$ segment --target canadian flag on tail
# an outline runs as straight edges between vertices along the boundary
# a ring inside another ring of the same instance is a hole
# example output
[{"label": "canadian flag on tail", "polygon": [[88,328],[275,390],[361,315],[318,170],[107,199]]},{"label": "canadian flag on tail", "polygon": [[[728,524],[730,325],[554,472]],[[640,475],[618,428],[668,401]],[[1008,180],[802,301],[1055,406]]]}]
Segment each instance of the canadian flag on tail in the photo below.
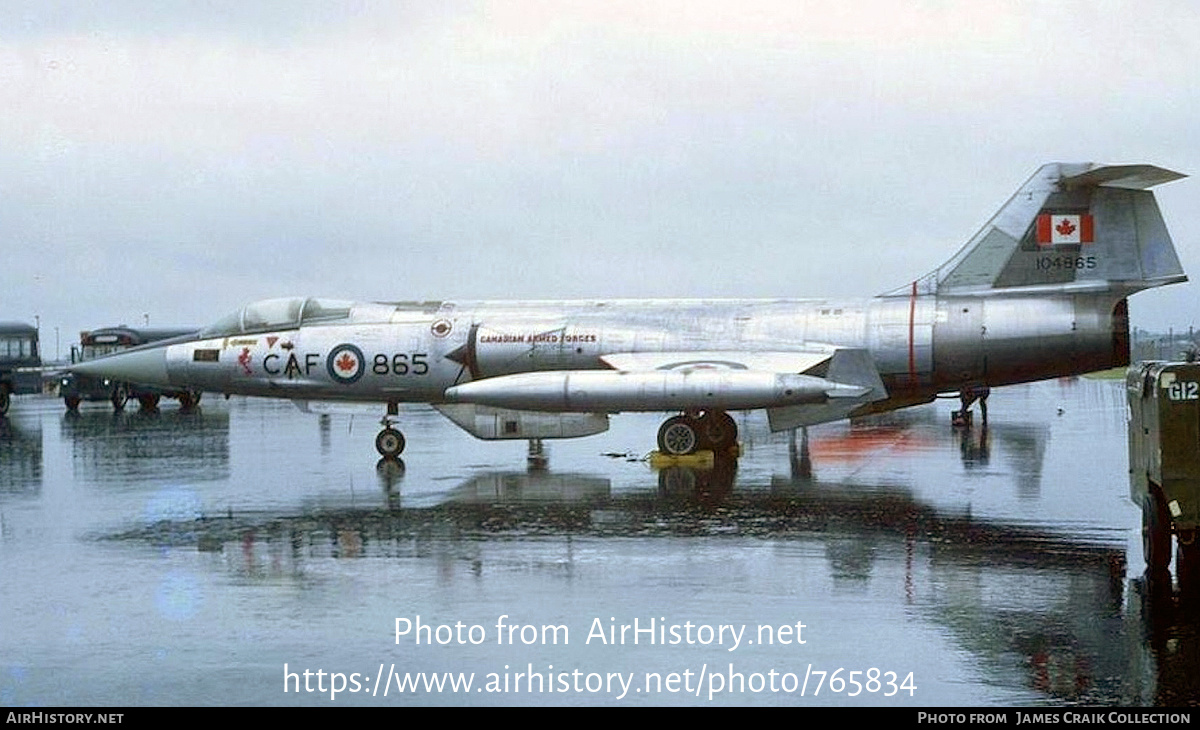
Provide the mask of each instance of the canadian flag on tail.
[{"label": "canadian flag on tail", "polygon": [[1042,214],[1037,217],[1036,239],[1039,246],[1048,246],[1074,244],[1091,244],[1094,240],[1094,224],[1093,217],[1088,214]]}]

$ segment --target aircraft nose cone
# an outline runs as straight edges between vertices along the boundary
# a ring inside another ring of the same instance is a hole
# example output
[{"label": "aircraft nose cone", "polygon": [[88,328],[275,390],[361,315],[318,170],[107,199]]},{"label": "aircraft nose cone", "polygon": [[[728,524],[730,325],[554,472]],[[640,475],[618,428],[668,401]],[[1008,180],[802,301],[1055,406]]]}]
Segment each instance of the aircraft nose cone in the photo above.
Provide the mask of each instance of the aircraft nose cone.
[{"label": "aircraft nose cone", "polygon": [[171,384],[167,373],[165,348],[154,348],[115,354],[70,366],[69,371],[81,374],[138,384],[167,386]]}]

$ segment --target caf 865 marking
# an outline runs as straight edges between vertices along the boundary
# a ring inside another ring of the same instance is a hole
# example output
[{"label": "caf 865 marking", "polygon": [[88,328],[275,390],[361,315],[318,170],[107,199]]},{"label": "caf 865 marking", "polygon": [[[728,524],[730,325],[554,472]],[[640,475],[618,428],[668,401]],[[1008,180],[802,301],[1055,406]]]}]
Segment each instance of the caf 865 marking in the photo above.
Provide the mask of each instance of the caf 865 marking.
[{"label": "caf 865 marking", "polygon": [[882,295],[867,299],[663,300],[357,302],[302,297],[256,301],[195,334],[78,365],[73,370],[126,381],[255,396],[382,403],[388,411],[375,445],[386,456],[398,456],[405,439],[392,425],[400,403],[427,403],[480,439],[538,439],[588,436],[606,430],[610,414],[626,411],[672,411],[659,430],[658,447],[671,455],[734,447],[738,429],[729,411],[766,409],[771,430],[782,430],[928,402],[943,393],[959,393],[964,411],[992,387],[1121,366],[1129,363],[1128,295],[1147,288],[1187,281],[1150,187],[1184,177],[1155,166],[1050,163],[1040,168],[963,248],[939,268]]},{"label": "caf 865 marking", "polygon": [[[382,376],[424,375],[429,374],[428,353],[400,353],[389,355],[381,352],[365,358],[357,347],[343,343],[326,357],[320,353],[308,352],[303,354],[270,352],[261,358],[262,372],[270,376],[282,376],[289,379],[311,376],[314,370],[323,364],[333,381],[346,383],[355,381],[367,373]],[[370,360],[369,368],[365,363]]]}]

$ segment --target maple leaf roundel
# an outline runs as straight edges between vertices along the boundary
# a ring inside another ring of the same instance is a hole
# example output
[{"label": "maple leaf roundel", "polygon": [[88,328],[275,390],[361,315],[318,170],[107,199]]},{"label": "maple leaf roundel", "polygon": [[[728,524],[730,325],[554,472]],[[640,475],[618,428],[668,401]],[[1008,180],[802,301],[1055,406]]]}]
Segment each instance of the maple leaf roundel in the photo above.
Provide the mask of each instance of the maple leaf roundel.
[{"label": "maple leaf roundel", "polygon": [[341,344],[332,349],[327,359],[327,371],[334,382],[349,384],[359,381],[365,370],[365,361],[361,350],[353,344]]}]

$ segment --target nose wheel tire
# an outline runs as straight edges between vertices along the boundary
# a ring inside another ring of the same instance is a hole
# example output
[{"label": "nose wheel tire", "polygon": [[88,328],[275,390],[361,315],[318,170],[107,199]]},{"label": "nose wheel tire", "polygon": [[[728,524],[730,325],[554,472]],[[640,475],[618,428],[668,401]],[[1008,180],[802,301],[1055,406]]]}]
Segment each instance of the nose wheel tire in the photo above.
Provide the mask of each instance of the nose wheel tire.
[{"label": "nose wheel tire", "polygon": [[119,411],[123,410],[129,398],[128,389],[123,385],[118,385],[113,390],[110,398],[114,411]]},{"label": "nose wheel tire", "polygon": [[406,444],[403,434],[399,431],[389,427],[380,431],[375,440],[376,449],[382,456],[390,458],[396,458],[403,452]]},{"label": "nose wheel tire", "polygon": [[694,453],[699,445],[699,435],[693,420],[685,416],[675,416],[664,422],[658,433],[658,443],[660,451],[665,454],[676,456]]}]

